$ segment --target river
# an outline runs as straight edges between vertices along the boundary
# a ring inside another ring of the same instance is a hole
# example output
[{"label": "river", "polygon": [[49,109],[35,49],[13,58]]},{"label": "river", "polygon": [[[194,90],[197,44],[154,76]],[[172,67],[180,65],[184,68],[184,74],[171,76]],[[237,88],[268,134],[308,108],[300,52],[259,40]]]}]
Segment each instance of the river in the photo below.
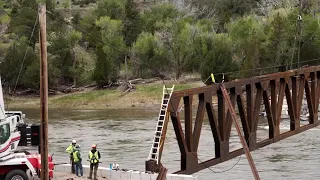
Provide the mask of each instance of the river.
[{"label": "river", "polygon": [[[151,146],[155,129],[158,111],[156,110],[75,110],[54,109],[49,111],[49,150],[50,154],[54,153],[54,159],[55,163],[64,163],[68,162],[68,156],[64,151],[73,139],[77,140],[81,147],[82,156],[86,159],[87,153],[94,142],[98,145],[98,149],[101,153],[102,166],[108,167],[109,163],[118,163],[120,168],[144,171],[145,165]],[[288,179],[320,179],[320,150],[320,129],[315,128],[252,152],[252,156],[260,175],[261,179],[279,180]],[[224,179],[244,179],[242,180],[254,179],[247,161],[245,155],[243,155],[226,162],[194,174],[201,180]],[[179,170],[180,154],[178,146],[173,129],[172,124],[169,123],[166,142],[165,143],[162,162],[167,169],[171,172]],[[203,125],[200,140],[198,153],[200,161],[214,157],[214,143],[209,125],[206,120]],[[33,123],[39,123],[40,112],[36,109],[25,109],[21,110],[26,114],[26,122],[30,124]],[[258,138],[267,137],[268,131],[263,128],[267,123],[265,119],[261,118],[259,122]],[[241,147],[240,140],[233,128],[231,139],[231,150],[237,148]],[[283,126],[289,125],[285,121]],[[82,164],[89,164],[85,160]]]}]

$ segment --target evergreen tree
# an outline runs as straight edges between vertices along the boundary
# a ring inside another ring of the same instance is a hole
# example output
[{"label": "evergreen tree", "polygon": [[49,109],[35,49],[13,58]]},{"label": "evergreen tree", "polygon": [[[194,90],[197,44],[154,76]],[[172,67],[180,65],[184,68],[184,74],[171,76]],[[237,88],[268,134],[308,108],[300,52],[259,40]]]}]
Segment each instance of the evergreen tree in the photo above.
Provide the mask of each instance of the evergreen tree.
[{"label": "evergreen tree", "polygon": [[123,40],[122,31],[122,24],[121,20],[114,20],[107,16],[101,18],[95,23],[100,29],[102,40],[107,43],[102,46],[98,46],[97,51],[97,56],[98,56],[94,73],[93,78],[98,84],[101,88],[109,82],[113,82],[117,80],[119,75],[120,65],[123,61],[125,49],[125,45]]},{"label": "evergreen tree", "polygon": [[138,36],[141,32],[141,22],[140,15],[137,9],[136,4],[132,1],[134,0],[126,0],[125,9],[125,15],[123,32],[124,36],[125,43],[127,46],[131,46],[133,42],[135,42]]},{"label": "evergreen tree", "polygon": [[101,88],[106,85],[114,79],[113,76],[113,70],[115,66],[114,63],[110,57],[104,52],[103,47],[99,46],[98,46],[96,50],[97,57],[95,69],[93,76],[93,81],[94,79],[100,88]]},{"label": "evergreen tree", "polygon": [[47,0],[45,1],[46,3],[46,9],[49,11],[53,11],[55,8],[55,0]]},{"label": "evergreen tree", "polygon": [[[17,40],[17,42],[13,42],[11,46],[8,49],[4,59],[1,63],[0,70],[1,74],[1,78],[2,78],[6,81],[9,86],[14,87],[16,82],[17,76],[20,73],[20,80],[17,85],[22,85],[24,75],[28,66],[35,60],[39,60],[33,50],[28,46],[26,38],[22,38],[22,39]],[[22,63],[24,59],[24,66],[22,66],[21,72],[19,71]],[[26,50],[27,52],[25,59],[24,58],[25,54]]]},{"label": "evergreen tree", "polygon": [[[29,38],[32,33],[35,23],[38,12],[38,2],[35,0],[29,0],[25,1],[18,1],[13,5],[13,9],[10,15],[11,20],[9,26],[8,32],[13,34],[14,35],[16,40],[21,38],[19,37],[25,37]],[[31,40],[30,46],[34,47],[36,42],[38,38],[38,34],[39,24],[38,22],[37,25],[34,30],[34,34]]]},{"label": "evergreen tree", "polygon": [[[226,72],[230,72],[238,70],[238,64],[233,60],[232,53],[232,43],[230,39],[226,34],[216,34],[214,35],[210,33],[203,33],[198,39],[195,46],[198,46],[196,54],[198,54],[198,58],[202,60],[200,71],[201,77],[203,81],[206,81],[209,76],[212,73],[216,74]],[[216,75],[215,78],[216,82],[221,82],[223,77],[222,75]],[[204,82],[208,84],[212,81],[210,81]],[[234,78],[234,75],[231,75],[231,78]]]}]

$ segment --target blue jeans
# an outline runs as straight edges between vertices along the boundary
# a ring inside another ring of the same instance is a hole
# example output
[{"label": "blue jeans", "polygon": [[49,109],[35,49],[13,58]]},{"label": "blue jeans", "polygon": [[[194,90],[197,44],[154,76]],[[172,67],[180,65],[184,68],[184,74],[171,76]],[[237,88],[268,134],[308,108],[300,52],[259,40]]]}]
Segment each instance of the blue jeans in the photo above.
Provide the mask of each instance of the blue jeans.
[{"label": "blue jeans", "polygon": [[75,164],[75,173],[78,177],[79,176],[78,173],[79,168],[80,170],[80,175],[83,176],[83,169],[81,161],[73,163]]}]

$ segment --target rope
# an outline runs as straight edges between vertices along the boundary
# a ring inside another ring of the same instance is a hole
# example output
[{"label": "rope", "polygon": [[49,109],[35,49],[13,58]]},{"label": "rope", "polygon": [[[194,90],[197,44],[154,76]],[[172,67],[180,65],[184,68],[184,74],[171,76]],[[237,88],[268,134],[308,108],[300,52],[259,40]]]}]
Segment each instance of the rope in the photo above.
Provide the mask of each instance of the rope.
[{"label": "rope", "polygon": [[[27,55],[28,50],[28,46],[27,45],[26,49],[22,63],[20,67],[20,68],[17,79],[16,80],[13,92],[14,95],[15,93],[17,84],[22,71],[23,66]],[[29,43],[27,44],[30,44],[33,36],[34,34],[35,28],[37,24],[38,20],[38,14],[35,20],[35,21],[31,35],[29,39]]]},{"label": "rope", "polygon": [[[213,170],[202,161],[192,152],[192,153],[197,159],[199,161],[202,163],[203,163],[204,166],[212,172],[215,173],[222,173],[227,172],[233,169],[240,161],[242,157],[242,155],[240,155],[236,163],[231,166],[230,168],[220,171],[215,171]],[[251,138],[251,134],[249,134],[249,137],[247,141],[246,142],[248,145],[248,141],[249,142]]]},{"label": "rope", "polygon": [[223,173],[231,170],[240,162],[241,158],[242,155],[240,155],[236,163],[229,168],[221,171],[215,171],[213,170],[202,161],[192,152],[192,153],[197,159],[199,161],[202,163],[203,163],[204,166],[212,172],[215,173]]},{"label": "rope", "polygon": [[[232,71],[220,73],[216,73],[212,75],[225,75],[230,74],[244,72],[253,71],[262,70],[275,68],[280,67],[286,66],[284,65],[276,65],[274,66],[270,66],[262,68],[249,69],[247,70]],[[320,60],[320,58],[315,58],[317,59],[312,59],[300,62],[292,63],[293,64],[300,64],[304,63],[313,62]],[[208,76],[208,77],[204,83],[206,83],[210,78],[210,76]]]}]

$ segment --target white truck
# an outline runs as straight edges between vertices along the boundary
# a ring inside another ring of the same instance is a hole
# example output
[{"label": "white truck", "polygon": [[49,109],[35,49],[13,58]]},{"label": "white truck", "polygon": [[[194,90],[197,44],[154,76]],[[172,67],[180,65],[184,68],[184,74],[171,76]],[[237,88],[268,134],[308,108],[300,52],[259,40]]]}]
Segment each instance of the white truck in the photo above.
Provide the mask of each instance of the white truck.
[{"label": "white truck", "polygon": [[[40,154],[32,154],[25,151],[21,152],[17,151],[17,146],[39,145],[39,125],[33,125],[31,126],[24,123],[24,119],[25,115],[20,111],[5,111],[4,106],[3,95],[2,91],[1,80],[0,81],[0,179],[11,180],[29,180],[27,173],[32,177],[39,177],[41,168],[41,158]],[[53,171],[54,165],[52,161],[52,156],[49,155],[48,161],[49,165],[49,176],[51,180],[53,177]]]}]

